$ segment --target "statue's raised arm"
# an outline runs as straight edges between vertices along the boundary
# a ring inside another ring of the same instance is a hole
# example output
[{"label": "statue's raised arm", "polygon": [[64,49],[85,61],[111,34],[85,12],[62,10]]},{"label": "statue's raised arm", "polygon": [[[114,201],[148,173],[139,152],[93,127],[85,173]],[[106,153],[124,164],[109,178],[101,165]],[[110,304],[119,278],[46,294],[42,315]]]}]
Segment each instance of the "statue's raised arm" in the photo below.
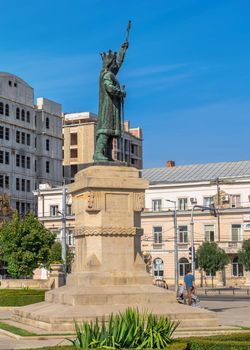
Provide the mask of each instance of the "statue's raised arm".
[{"label": "statue's raised arm", "polygon": [[122,64],[125,56],[126,50],[127,50],[129,46],[128,37],[129,39],[129,34],[131,27],[131,21],[129,20],[127,28],[126,37],[124,43],[123,43],[117,56],[117,64],[119,68]]}]

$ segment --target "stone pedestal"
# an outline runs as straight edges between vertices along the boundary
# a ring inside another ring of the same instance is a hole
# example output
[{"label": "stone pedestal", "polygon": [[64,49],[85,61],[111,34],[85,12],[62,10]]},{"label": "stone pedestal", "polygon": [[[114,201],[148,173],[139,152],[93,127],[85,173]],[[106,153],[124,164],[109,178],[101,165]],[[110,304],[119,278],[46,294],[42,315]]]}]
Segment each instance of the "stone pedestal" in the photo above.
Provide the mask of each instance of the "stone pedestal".
[{"label": "stone pedestal", "polygon": [[98,165],[89,167],[77,173],[75,177],[75,182],[69,187],[73,197],[73,207],[76,219],[75,239],[76,243],[76,256],[73,271],[68,277],[66,286],[47,292],[45,302],[23,307],[15,311],[13,318],[18,321],[35,325],[49,331],[74,331],[74,321],[90,320],[107,318],[112,312],[116,313],[129,307],[136,307],[143,311],[147,309],[158,315],[167,315],[172,319],[181,321],[180,327],[215,327],[218,323],[216,315],[208,311],[181,305],[177,303],[173,292],[152,285],[152,276],[146,273],[146,267],[141,257],[141,241],[142,230],[140,226],[140,213],[144,206],[144,192],[148,185],[147,181],[140,178],[138,169],[122,166],[102,166]]}]

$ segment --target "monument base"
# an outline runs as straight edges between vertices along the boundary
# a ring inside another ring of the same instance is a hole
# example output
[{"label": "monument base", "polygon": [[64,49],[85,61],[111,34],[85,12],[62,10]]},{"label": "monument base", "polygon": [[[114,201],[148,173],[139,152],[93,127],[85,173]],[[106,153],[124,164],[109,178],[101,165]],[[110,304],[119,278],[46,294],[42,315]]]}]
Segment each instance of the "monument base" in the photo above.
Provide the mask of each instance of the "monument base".
[{"label": "monument base", "polygon": [[148,185],[147,181],[141,178],[137,169],[123,166],[114,166],[96,165],[82,170],[76,174],[75,181],[70,188],[76,220],[75,238],[76,242],[76,257],[72,272],[68,277],[66,286],[55,289],[46,293],[45,302],[27,306],[14,310],[13,320],[18,321],[44,329],[50,332],[57,331],[74,332],[74,322],[89,321],[107,319],[111,312],[115,314],[124,310],[129,307],[137,308],[143,312],[147,310],[157,315],[164,315],[175,321],[180,321],[181,328],[212,327],[219,325],[215,314],[209,311],[178,304],[176,300],[174,292],[152,285],[152,277],[145,272],[145,265],[141,257],[141,242],[140,213],[144,205],[144,192]]}]

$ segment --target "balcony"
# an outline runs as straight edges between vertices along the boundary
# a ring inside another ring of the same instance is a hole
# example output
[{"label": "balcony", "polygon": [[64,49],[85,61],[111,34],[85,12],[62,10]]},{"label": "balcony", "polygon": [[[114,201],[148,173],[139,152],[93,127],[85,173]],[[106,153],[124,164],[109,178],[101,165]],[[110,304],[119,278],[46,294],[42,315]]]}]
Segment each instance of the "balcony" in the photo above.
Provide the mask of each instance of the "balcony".
[{"label": "balcony", "polygon": [[242,247],[242,242],[219,242],[218,244],[220,248],[221,248],[228,254],[237,254],[238,252]]},{"label": "balcony", "polygon": [[163,243],[153,243],[153,249],[156,250],[162,250],[163,246]]}]

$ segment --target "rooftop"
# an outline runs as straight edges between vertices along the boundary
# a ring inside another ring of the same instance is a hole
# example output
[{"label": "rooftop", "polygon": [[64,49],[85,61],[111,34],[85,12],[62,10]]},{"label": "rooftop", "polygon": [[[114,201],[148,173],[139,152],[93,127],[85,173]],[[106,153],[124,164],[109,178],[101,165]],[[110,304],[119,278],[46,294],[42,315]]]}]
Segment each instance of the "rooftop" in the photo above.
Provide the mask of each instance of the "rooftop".
[{"label": "rooftop", "polygon": [[159,168],[148,168],[142,170],[142,177],[148,180],[152,184],[156,184],[163,183],[161,184],[175,183],[196,182],[209,181],[219,179],[241,178],[250,177],[250,160],[244,160],[246,161],[210,163],[175,166],[169,168],[165,167]]}]

